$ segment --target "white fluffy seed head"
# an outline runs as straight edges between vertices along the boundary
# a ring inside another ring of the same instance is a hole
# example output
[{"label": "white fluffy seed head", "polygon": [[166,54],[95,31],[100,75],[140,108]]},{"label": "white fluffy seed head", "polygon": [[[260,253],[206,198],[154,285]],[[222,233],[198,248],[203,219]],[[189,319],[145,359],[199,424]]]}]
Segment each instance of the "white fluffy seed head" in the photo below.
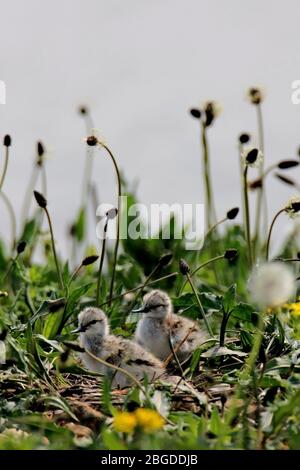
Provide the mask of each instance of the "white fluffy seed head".
[{"label": "white fluffy seed head", "polygon": [[295,280],[292,271],[286,265],[281,262],[271,262],[263,264],[254,270],[249,281],[249,290],[254,301],[261,307],[269,308],[278,307],[288,301],[293,294],[295,289]]}]

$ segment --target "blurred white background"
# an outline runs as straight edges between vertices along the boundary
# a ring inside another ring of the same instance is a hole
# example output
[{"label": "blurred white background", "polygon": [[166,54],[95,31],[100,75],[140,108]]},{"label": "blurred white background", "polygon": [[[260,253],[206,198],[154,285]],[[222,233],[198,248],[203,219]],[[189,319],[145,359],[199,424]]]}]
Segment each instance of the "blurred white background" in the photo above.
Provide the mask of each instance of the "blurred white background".
[{"label": "blurred white background", "polygon": [[[242,130],[256,134],[256,110],[245,101],[245,90],[252,85],[262,85],[266,90],[266,100],[263,106],[266,138],[265,146],[267,163],[284,158],[295,158],[300,141],[300,106],[291,104],[291,82],[300,78],[299,1],[275,2],[271,0],[186,0],[67,0],[37,1],[0,0],[0,79],[5,81],[7,89],[7,105],[0,105],[0,138],[6,133],[12,134],[11,160],[4,188],[19,213],[34,158],[36,140],[42,140],[51,152],[51,158],[47,161],[49,210],[53,216],[55,231],[61,251],[65,251],[65,231],[77,211],[81,196],[81,182],[85,150],[83,139],[85,132],[84,124],[76,110],[82,102],[90,107],[95,124],[113,150],[128,181],[138,180],[138,194],[141,202],[191,203],[203,201],[199,136],[197,122],[191,119],[187,110],[210,98],[221,102],[223,112],[209,132],[216,203],[220,217],[231,207],[239,204],[237,137]],[[111,163],[103,153],[98,153],[96,161],[94,176],[102,202],[110,202],[115,195],[114,176]],[[268,182],[270,214],[279,208],[294,192],[270,176]],[[5,233],[7,222],[5,208],[0,207],[0,233]],[[290,223],[284,218],[276,228],[278,233]],[[285,174],[299,179],[299,170]]]}]

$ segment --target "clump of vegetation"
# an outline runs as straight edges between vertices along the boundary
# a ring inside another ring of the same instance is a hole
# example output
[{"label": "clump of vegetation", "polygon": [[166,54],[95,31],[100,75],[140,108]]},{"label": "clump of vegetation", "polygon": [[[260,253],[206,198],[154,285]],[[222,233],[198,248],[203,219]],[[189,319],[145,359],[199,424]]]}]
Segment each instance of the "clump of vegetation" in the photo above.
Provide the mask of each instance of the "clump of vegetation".
[{"label": "clump of vegetation", "polygon": [[[242,223],[235,223],[240,209],[234,206],[218,220],[216,208],[219,195],[213,188],[208,138],[219,112],[216,102],[206,102],[202,107],[191,109],[190,113],[199,125],[202,147],[202,171],[206,210],[206,233],[203,247],[197,251],[187,251],[182,241],[175,238],[176,218],[170,219],[171,237],[167,241],[159,236],[152,239],[121,239],[119,235],[123,215],[119,196],[128,195],[128,209],[137,201],[120,172],[116,158],[109,146],[92,132],[93,125],[89,110],[83,106],[79,111],[85,122],[87,134],[81,205],[69,231],[70,257],[65,261],[58,253],[51,215],[56,209],[48,202],[44,144],[40,142],[24,201],[18,232],[13,206],[4,191],[9,172],[9,159],[13,157],[13,141],[7,134],[3,140],[4,159],[0,175],[0,196],[11,223],[11,243],[0,242],[0,449],[300,449],[300,365],[299,226],[296,221],[293,229],[274,257],[272,249],[272,229],[284,215],[293,219],[300,214],[299,184],[281,172],[298,167],[299,157],[280,161],[266,169],[264,165],[263,91],[256,87],[249,89],[248,97],[258,116],[258,145],[252,145],[250,135],[244,132],[238,137],[240,181]],[[72,333],[79,313],[85,306],[97,306],[106,310],[113,333],[129,338],[134,334],[137,318],[131,312],[142,294],[155,287],[165,290],[171,298],[175,312],[199,322],[207,331],[207,339],[185,362],[168,361],[169,371],[191,385],[190,389],[150,383],[147,378],[128,389],[112,389],[108,379],[84,369],[78,358],[81,347]],[[92,168],[94,158],[101,149],[110,158],[116,174],[116,209],[107,212],[104,218],[102,243],[91,247],[87,241],[89,207],[96,208],[98,203]],[[265,181],[273,173],[279,184],[287,184],[293,191],[292,198],[279,209],[270,224],[266,224],[267,195]],[[106,238],[109,224],[115,224],[117,236],[113,246]],[[37,247],[43,249],[43,261],[34,261]],[[256,192],[256,204],[251,207],[249,191]],[[41,193],[35,188],[40,177]]]}]

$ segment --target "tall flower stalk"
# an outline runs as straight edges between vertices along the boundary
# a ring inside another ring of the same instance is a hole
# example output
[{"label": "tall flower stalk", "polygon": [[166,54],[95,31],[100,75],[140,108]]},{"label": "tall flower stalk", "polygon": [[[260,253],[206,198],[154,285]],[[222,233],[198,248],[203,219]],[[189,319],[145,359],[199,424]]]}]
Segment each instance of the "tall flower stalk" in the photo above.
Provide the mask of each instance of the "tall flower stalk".
[{"label": "tall flower stalk", "polygon": [[[90,190],[91,185],[91,181],[93,166],[93,155],[91,155],[91,151],[87,148],[85,159],[83,175],[82,184],[82,197],[81,208],[83,209],[86,207]],[[80,114],[84,120],[86,131],[86,135],[90,135],[94,127],[93,122],[90,111],[86,106],[82,106],[78,109]]]},{"label": "tall flower stalk", "polygon": [[56,251],[55,242],[52,224],[50,215],[47,208],[47,201],[44,196],[40,193],[36,191],[34,191],[34,195],[37,203],[44,211],[46,215],[49,227],[51,238],[51,242],[53,255],[56,267],[56,269],[60,286],[60,287],[63,291],[64,288],[64,284],[60,267]]},{"label": "tall flower stalk", "polygon": [[7,171],[9,158],[9,148],[11,145],[11,138],[9,135],[5,135],[3,142],[3,145],[5,149],[4,164],[4,165],[0,179],[0,190],[1,192],[4,182]]},{"label": "tall flower stalk", "polygon": [[245,232],[248,250],[249,265],[250,269],[252,268],[254,259],[252,242],[251,238],[250,219],[250,211],[248,191],[248,171],[249,167],[259,167],[263,158],[262,152],[256,148],[246,147],[242,153],[242,157],[244,162],[243,181],[244,200],[245,222]]},{"label": "tall flower stalk", "polygon": [[[257,189],[256,209],[255,214],[254,242],[254,248],[256,253],[258,253],[260,247],[261,225],[262,212],[265,211],[265,215],[264,220],[267,225],[267,203],[265,194],[264,189],[264,183],[263,179],[264,171],[264,160],[262,159],[258,167],[259,176],[261,183]],[[264,131],[262,109],[261,105],[264,99],[264,94],[262,90],[258,87],[253,87],[248,90],[248,96],[250,103],[256,107],[257,120],[258,136],[258,147],[264,155]]]},{"label": "tall flower stalk", "polygon": [[250,135],[247,133],[241,133],[239,137],[238,145],[239,157],[239,161],[241,188],[241,202],[242,212],[243,226],[245,227],[246,223],[245,212],[244,188],[244,164],[243,157],[244,145],[248,144],[250,140]]},{"label": "tall flower stalk", "polygon": [[280,209],[275,215],[272,221],[269,231],[266,246],[266,259],[268,262],[269,256],[269,254],[271,237],[274,225],[277,219],[281,214],[285,212],[286,213],[292,218],[300,214],[300,197],[296,196],[296,197],[290,199],[284,208]]},{"label": "tall flower stalk", "polygon": [[105,150],[109,156],[113,164],[116,176],[117,182],[117,204],[116,227],[116,241],[114,250],[114,254],[112,272],[109,294],[109,306],[111,297],[112,299],[113,294],[115,278],[116,269],[118,253],[120,236],[120,225],[121,203],[121,197],[122,193],[121,184],[121,178],[119,169],[115,158],[112,152],[108,146],[103,142],[102,142],[92,135],[92,136],[87,137],[86,141],[87,145],[93,147],[97,145]]},{"label": "tall flower stalk", "polygon": [[180,260],[179,266],[181,274],[185,275],[187,279],[187,280],[191,287],[194,294],[201,314],[204,321],[204,323],[210,336],[213,337],[213,332],[210,324],[203,307],[199,296],[195,288],[190,275],[190,268],[188,264],[184,260]]},{"label": "tall flower stalk", "polygon": [[4,165],[0,179],[0,195],[7,209],[9,215],[11,226],[11,250],[13,251],[15,246],[16,240],[16,218],[14,210],[12,205],[8,197],[3,191],[3,186],[7,172],[9,159],[9,148],[11,145],[11,139],[10,135],[5,135],[3,141],[3,145],[5,149]]},{"label": "tall flower stalk", "polygon": [[[39,141],[37,142],[36,153],[37,153],[36,157],[25,195],[23,205],[21,211],[21,226],[23,231],[27,221],[33,194],[34,189],[36,186],[39,174],[41,174],[41,182],[42,194],[47,198],[47,181],[45,165],[45,151],[43,143]],[[41,224],[41,220],[39,224]]]},{"label": "tall flower stalk", "polygon": [[216,102],[211,101],[204,104],[203,109],[192,108],[190,112],[193,117],[199,120],[200,124],[201,134],[202,156],[203,168],[203,180],[205,196],[205,202],[206,224],[208,231],[216,222],[216,213],[213,194],[211,173],[209,151],[207,135],[207,128],[211,126],[220,111]]}]

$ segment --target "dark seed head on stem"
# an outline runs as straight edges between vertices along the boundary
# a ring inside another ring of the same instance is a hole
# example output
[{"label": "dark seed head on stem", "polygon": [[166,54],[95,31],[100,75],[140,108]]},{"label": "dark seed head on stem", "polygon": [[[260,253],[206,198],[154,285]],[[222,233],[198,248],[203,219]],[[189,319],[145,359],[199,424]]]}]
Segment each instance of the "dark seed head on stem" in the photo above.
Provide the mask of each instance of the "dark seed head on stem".
[{"label": "dark seed head on stem", "polygon": [[159,263],[158,263],[160,267],[164,267],[168,265],[171,261],[173,257],[173,254],[171,253],[165,253],[167,254],[163,254],[159,259]]},{"label": "dark seed head on stem", "polygon": [[230,261],[234,260],[236,258],[238,254],[238,250],[234,249],[227,249],[224,254],[224,258]]},{"label": "dark seed head on stem", "polygon": [[247,163],[252,164],[256,162],[258,155],[258,149],[254,148],[255,149],[251,149],[247,155],[246,160]]},{"label": "dark seed head on stem", "polygon": [[17,253],[20,254],[24,252],[26,247],[26,242],[24,241],[20,241],[17,246]]},{"label": "dark seed head on stem", "polygon": [[179,267],[181,274],[185,275],[189,274],[190,270],[190,268],[188,264],[185,260],[181,259],[179,263]]},{"label": "dark seed head on stem", "polygon": [[95,255],[90,255],[92,256],[89,256],[83,259],[82,264],[81,262],[82,266],[86,266],[90,265],[94,263],[98,260],[99,256]]},{"label": "dark seed head on stem", "polygon": [[50,300],[48,303],[48,306],[49,312],[54,313],[65,307],[66,303],[66,299],[62,297],[54,300]]},{"label": "dark seed head on stem", "polygon": [[34,191],[34,195],[37,203],[40,207],[45,209],[47,206],[47,201],[43,195],[37,191]]},{"label": "dark seed head on stem", "polygon": [[3,141],[3,145],[6,147],[10,147],[11,145],[11,136],[7,134],[6,136],[5,134]]},{"label": "dark seed head on stem", "polygon": [[82,105],[82,106],[79,107],[79,114],[84,115],[85,115],[89,114],[89,110],[87,106]]},{"label": "dark seed head on stem", "polygon": [[291,204],[291,207],[293,211],[295,214],[299,212],[300,212],[300,202],[295,202]]},{"label": "dark seed head on stem", "polygon": [[275,175],[278,179],[287,184],[291,186],[295,186],[295,182],[291,179],[278,173],[275,174]]},{"label": "dark seed head on stem", "polygon": [[257,87],[251,87],[248,91],[248,96],[251,103],[255,105],[259,105],[263,100],[263,93],[261,89]]},{"label": "dark seed head on stem", "polygon": [[233,208],[227,212],[226,217],[227,215],[227,219],[231,220],[235,219],[239,212],[239,208],[238,207],[234,207],[236,208]]},{"label": "dark seed head on stem", "polygon": [[44,154],[44,147],[41,141],[38,141],[37,144],[37,152],[39,157],[42,157]]},{"label": "dark seed head on stem", "polygon": [[197,108],[191,108],[190,111],[191,116],[196,119],[200,119],[201,117],[201,111]]},{"label": "dark seed head on stem", "polygon": [[250,139],[250,135],[247,133],[244,133],[240,134],[239,138],[239,142],[242,144],[244,144],[248,143]]},{"label": "dark seed head on stem", "polygon": [[279,162],[277,166],[280,169],[287,169],[292,168],[298,166],[300,162],[296,160],[285,160],[280,162]]},{"label": "dark seed head on stem", "polygon": [[86,142],[88,146],[96,146],[98,143],[98,138],[92,135],[86,138]]}]

